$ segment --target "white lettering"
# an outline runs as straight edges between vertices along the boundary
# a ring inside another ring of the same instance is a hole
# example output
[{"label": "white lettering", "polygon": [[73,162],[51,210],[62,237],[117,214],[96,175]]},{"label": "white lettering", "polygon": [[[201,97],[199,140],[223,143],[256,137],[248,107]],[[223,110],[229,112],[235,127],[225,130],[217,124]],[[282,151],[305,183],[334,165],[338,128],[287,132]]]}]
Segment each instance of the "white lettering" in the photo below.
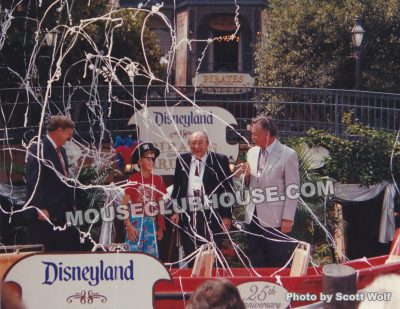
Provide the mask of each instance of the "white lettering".
[{"label": "white lettering", "polygon": [[83,218],[83,214],[81,210],[75,212],[66,212],[66,222],[70,222],[73,225],[79,225],[79,226],[84,224]]}]

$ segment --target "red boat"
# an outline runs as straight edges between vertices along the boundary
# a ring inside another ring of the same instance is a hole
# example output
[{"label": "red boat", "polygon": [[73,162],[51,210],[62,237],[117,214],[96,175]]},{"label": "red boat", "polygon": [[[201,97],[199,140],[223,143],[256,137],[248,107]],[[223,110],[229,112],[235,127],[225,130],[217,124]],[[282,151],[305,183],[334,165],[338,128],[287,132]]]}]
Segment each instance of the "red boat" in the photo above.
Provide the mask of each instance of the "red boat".
[{"label": "red boat", "polygon": [[[266,287],[269,286],[281,287],[284,292],[281,296],[281,302],[285,302],[292,307],[297,307],[320,301],[320,295],[323,291],[322,286],[323,274],[322,267],[307,267],[304,263],[303,275],[293,275],[293,268],[278,269],[274,268],[255,269],[243,268],[232,268],[228,270],[222,270],[210,269],[211,276],[203,277],[192,277],[192,269],[171,269],[170,272],[173,278],[172,282],[161,281],[156,284],[155,289],[155,308],[160,309],[184,309],[186,301],[194,291],[203,281],[211,279],[220,278],[229,279],[236,287],[246,283],[256,282],[261,283]],[[357,273],[357,291],[361,290],[371,283],[376,277],[387,274],[400,274],[400,245],[399,230],[398,230],[389,255],[380,256],[371,258],[365,258],[349,261],[342,264],[352,267]],[[289,301],[285,295],[295,293],[301,297],[301,300]],[[251,308],[273,308],[270,302],[270,306],[265,307],[260,306]]]},{"label": "red boat", "polygon": [[[185,302],[199,285],[206,280],[221,277],[228,279],[237,286],[243,283],[261,281],[268,282],[280,285],[291,293],[297,293],[303,295],[319,295],[322,291],[322,267],[309,267],[306,274],[302,276],[290,277],[290,269],[285,269],[276,274],[278,269],[269,268],[267,269],[254,269],[261,277],[256,276],[254,272],[249,269],[243,268],[231,268],[232,275],[223,270],[219,270],[218,273],[214,269],[211,277],[191,277],[192,269],[180,269],[182,270],[171,269],[170,273],[173,277],[173,282],[167,282],[163,281],[156,284],[155,291],[155,300],[156,308],[161,309],[173,308],[175,309],[184,308]],[[357,290],[363,289],[377,277],[386,274],[400,274],[400,262],[385,264],[388,255],[364,259],[354,260],[342,264],[350,266],[356,270],[358,275],[357,286]],[[314,301],[293,301],[290,307],[296,307],[308,304],[320,300],[318,299]]]},{"label": "red boat", "polygon": [[[272,268],[257,269],[245,268],[216,269],[211,267],[215,263],[208,257],[212,250],[198,255],[199,259],[195,263],[193,269],[170,269],[171,281],[160,280],[154,287],[154,307],[160,309],[174,309],[185,308],[185,303],[200,284],[208,279],[223,278],[230,280],[238,288],[245,303],[250,303],[249,308],[276,308],[297,307],[320,301],[320,297],[323,290],[323,267],[307,267],[308,261],[301,248],[297,253],[296,248],[291,268],[280,269]],[[349,261],[342,264],[352,267],[357,273],[357,291],[361,290],[371,283],[376,277],[387,274],[400,274],[400,242],[399,237],[394,243],[390,255],[368,258]],[[26,256],[20,253],[13,253],[6,256],[1,261],[0,270],[6,271],[12,263]],[[289,294],[297,297],[290,299]],[[253,305],[255,299],[257,304]],[[302,258],[297,259],[298,255]]]}]

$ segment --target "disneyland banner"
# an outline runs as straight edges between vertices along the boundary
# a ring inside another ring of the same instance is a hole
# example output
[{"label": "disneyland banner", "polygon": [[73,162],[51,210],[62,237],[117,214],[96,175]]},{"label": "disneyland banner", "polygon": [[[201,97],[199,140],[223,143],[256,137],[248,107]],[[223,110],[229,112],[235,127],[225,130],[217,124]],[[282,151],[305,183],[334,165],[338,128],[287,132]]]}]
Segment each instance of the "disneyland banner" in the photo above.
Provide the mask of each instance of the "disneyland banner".
[{"label": "disneyland banner", "polygon": [[226,138],[226,130],[228,126],[237,125],[235,117],[229,112],[224,109],[217,107],[203,107],[198,109],[191,107],[175,107],[149,107],[140,110],[132,116],[127,125],[136,125],[139,131],[138,138],[143,141],[149,141],[155,144],[159,148],[161,152],[155,164],[155,173],[159,175],[171,175],[174,173],[176,157],[180,153],[189,151],[188,144],[188,138],[190,134],[196,131],[205,131],[208,135],[210,142],[210,151],[221,152],[229,157],[236,159],[239,151],[238,144],[228,144]]},{"label": "disneyland banner", "polygon": [[91,309],[142,308],[153,308],[153,287],[156,282],[163,279],[170,280],[170,275],[162,263],[150,256],[137,253],[122,252],[120,253],[56,254],[42,254],[32,255],[20,260],[12,266],[3,278],[5,282],[14,286],[18,294],[27,309],[57,308],[62,309],[80,308]]}]

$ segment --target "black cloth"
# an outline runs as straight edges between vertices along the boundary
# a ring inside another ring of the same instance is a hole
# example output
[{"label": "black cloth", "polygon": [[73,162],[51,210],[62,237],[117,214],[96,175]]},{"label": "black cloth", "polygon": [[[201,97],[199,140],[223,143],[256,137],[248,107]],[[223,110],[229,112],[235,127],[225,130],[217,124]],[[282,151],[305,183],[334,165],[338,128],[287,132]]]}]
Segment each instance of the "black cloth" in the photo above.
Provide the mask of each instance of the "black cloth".
[{"label": "black cloth", "polygon": [[390,243],[386,244],[379,243],[380,218],[381,219],[382,206],[384,195],[384,189],[380,194],[371,200],[359,202],[347,202],[343,203],[343,219],[345,223],[346,247],[346,256],[350,259],[356,259],[364,257],[372,257],[387,254],[390,250]]},{"label": "black cloth", "polygon": [[[45,209],[49,214],[49,218],[55,226],[63,226],[66,222],[66,211],[73,211],[74,201],[74,194],[73,189],[63,182],[61,178],[64,174],[63,167],[58,156],[57,151],[49,139],[45,136],[39,145],[39,157],[37,157],[38,144],[33,144],[30,148],[28,154],[26,170],[27,196],[28,200],[32,195],[32,199],[29,205],[34,206],[40,209]],[[48,223],[38,219],[38,212],[35,210],[30,210],[28,214],[30,224],[28,227],[28,238],[31,243],[47,243],[46,251],[58,250],[71,250],[71,245],[63,241],[64,236],[59,236],[64,233],[70,235],[70,232],[59,232],[53,231],[53,227]],[[62,146],[61,151],[67,172],[68,172],[68,160],[65,150]],[[55,171],[59,171],[58,175]]]},{"label": "black cloth", "polygon": [[[177,157],[175,172],[173,183],[174,185],[171,197],[176,201],[179,206],[187,211],[181,214],[180,219],[180,228],[181,238],[184,250],[186,256],[190,254],[204,242],[195,237],[195,232],[210,241],[212,235],[222,232],[222,218],[232,218],[232,212],[231,207],[219,207],[214,209],[216,215],[210,210],[204,209],[194,212],[190,211],[189,207],[185,207],[184,202],[187,206],[187,194],[189,179],[189,175],[192,157],[192,153],[184,153]],[[209,152],[205,163],[204,172],[202,180],[204,190],[204,194],[210,198],[213,193],[219,200],[221,193],[231,192],[233,195],[233,189],[229,167],[229,160],[225,155]],[[222,235],[212,237],[218,247],[221,247]],[[211,231],[211,236],[207,226]],[[195,226],[193,222],[196,222]]]},{"label": "black cloth", "polygon": [[46,252],[64,252],[75,251],[79,249],[79,234],[75,227],[66,227],[63,231],[54,230],[52,225],[44,221],[36,220],[30,224],[27,229],[27,239],[29,243],[34,244],[43,244]]}]

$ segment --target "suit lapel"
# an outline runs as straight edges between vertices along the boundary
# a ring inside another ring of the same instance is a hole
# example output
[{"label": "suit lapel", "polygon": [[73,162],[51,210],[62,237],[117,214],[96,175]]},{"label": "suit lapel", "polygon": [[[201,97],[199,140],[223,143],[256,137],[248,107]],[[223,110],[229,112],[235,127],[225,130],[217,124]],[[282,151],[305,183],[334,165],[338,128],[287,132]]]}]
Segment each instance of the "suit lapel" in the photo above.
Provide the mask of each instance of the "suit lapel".
[{"label": "suit lapel", "polygon": [[67,173],[68,175],[68,159],[65,148],[63,147],[61,147],[61,153],[64,161],[65,167]]},{"label": "suit lapel", "polygon": [[[261,176],[257,179],[257,183],[259,183],[261,179],[266,179],[266,178],[271,171],[276,162],[281,158],[281,156],[283,149],[282,144],[278,141],[280,140],[276,140],[276,144],[273,149],[272,153],[269,156],[264,169]],[[258,148],[256,159],[254,161],[256,165],[255,164],[254,170],[257,171],[259,154],[261,148]]]},{"label": "suit lapel", "polygon": [[[248,162],[250,162],[250,169],[253,171],[255,171],[255,175],[257,179],[258,164],[258,160],[261,149],[261,148],[257,146],[257,148],[254,152],[254,159],[249,159]],[[258,183],[258,178],[257,181]]]},{"label": "suit lapel", "polygon": [[181,188],[184,195],[186,195],[186,193],[188,189],[188,184],[190,168],[191,160],[191,155],[190,153],[186,153],[181,156],[183,162],[181,162],[182,169],[182,173],[184,176],[183,180],[182,178],[181,181]]},{"label": "suit lapel", "polygon": [[204,189],[204,193],[208,195],[209,194],[215,189],[217,180],[217,176],[214,170],[217,167],[213,165],[216,161],[217,160],[213,157],[211,152],[209,152],[205,163],[204,172],[202,180]]},{"label": "suit lapel", "polygon": [[[46,136],[44,141],[45,145],[44,147],[46,148],[49,154],[50,160],[53,164],[56,170],[63,175],[64,175],[64,173],[62,165],[58,156],[57,151],[54,147],[50,140]],[[64,161],[66,165],[66,170],[68,171],[67,163],[66,158],[65,151],[61,146],[61,151]]]},{"label": "suit lapel", "polygon": [[184,164],[183,169],[186,175],[188,176],[190,171],[191,159],[191,154],[187,153],[189,154],[186,154],[186,155],[182,157],[184,162]]},{"label": "suit lapel", "polygon": [[210,178],[214,172],[212,170],[213,165],[213,161],[211,157],[211,153],[210,152],[207,156],[204,168],[203,181],[204,184],[204,180],[210,179]]},{"label": "suit lapel", "polygon": [[281,157],[281,156],[283,149],[282,145],[277,139],[277,143],[275,146],[266,163],[265,172],[264,172],[267,177],[268,175],[275,164]]}]

